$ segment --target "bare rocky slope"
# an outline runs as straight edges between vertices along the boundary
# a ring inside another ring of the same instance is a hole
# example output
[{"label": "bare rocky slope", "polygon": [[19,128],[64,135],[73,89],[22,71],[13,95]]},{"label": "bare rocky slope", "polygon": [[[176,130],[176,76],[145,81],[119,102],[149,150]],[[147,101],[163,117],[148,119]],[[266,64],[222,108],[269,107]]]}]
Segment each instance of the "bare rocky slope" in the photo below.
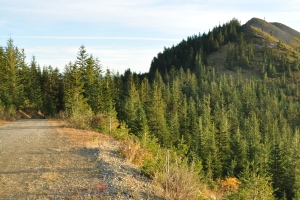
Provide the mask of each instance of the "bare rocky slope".
[{"label": "bare rocky slope", "polygon": [[271,35],[281,41],[287,44],[293,44],[300,45],[300,33],[297,31],[283,24],[276,22],[270,23],[264,20],[257,18],[253,18],[247,22],[246,25],[249,26],[255,27],[260,29],[264,32],[265,32]]}]

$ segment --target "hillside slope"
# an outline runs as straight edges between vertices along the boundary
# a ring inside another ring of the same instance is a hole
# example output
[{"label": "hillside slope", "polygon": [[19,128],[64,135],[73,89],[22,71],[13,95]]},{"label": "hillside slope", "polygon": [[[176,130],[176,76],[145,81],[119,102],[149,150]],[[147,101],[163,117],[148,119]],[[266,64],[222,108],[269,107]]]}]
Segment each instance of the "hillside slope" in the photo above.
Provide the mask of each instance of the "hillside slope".
[{"label": "hillside slope", "polygon": [[258,28],[262,30],[264,32],[285,43],[289,45],[293,44],[296,45],[300,45],[300,33],[297,31],[283,24],[276,22],[270,23],[258,18],[253,18],[247,22],[246,25]]},{"label": "hillside slope", "polygon": [[268,77],[277,77],[288,73],[290,77],[293,71],[295,76],[298,76],[300,52],[300,32],[297,31],[283,24],[276,22],[270,23],[258,18],[253,18],[243,25],[241,25],[236,18],[221,26],[217,26],[206,34],[205,33],[189,37],[181,42],[176,46],[169,48],[165,48],[163,53],[160,53],[153,59],[150,70],[150,78],[156,69],[162,73],[169,71],[173,67],[176,69],[182,68],[185,70],[189,69],[194,72],[200,64],[216,68],[223,73],[235,75],[238,69],[242,69],[244,74],[256,77],[263,77],[266,72]]}]

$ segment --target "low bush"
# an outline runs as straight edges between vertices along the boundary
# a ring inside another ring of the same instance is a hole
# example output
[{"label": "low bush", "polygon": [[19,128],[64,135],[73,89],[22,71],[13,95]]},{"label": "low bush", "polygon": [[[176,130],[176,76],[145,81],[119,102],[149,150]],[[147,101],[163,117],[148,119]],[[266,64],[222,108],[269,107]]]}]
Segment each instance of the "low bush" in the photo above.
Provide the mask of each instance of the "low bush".
[{"label": "low bush", "polygon": [[146,149],[141,148],[140,144],[137,142],[132,141],[134,140],[129,140],[122,142],[120,150],[120,152],[122,156],[127,158],[127,159],[135,164],[140,165],[138,166],[142,165],[146,158],[147,159],[151,159],[152,155],[145,150]]},{"label": "low bush", "polygon": [[93,113],[91,109],[86,110],[85,112],[81,112],[80,110],[75,109],[71,114],[69,118],[68,119],[69,123],[75,128],[85,129],[90,128],[91,128],[91,122],[94,114]]},{"label": "low bush", "polygon": [[13,107],[6,108],[2,103],[0,100],[0,120],[8,121],[12,121],[20,118],[17,114],[16,109]]},{"label": "low bush", "polygon": [[157,183],[164,189],[164,199],[176,199],[180,200],[191,199],[189,200],[196,199],[200,199],[202,193],[201,190],[202,186],[200,182],[200,178],[199,174],[201,174],[201,165],[199,162],[196,166],[195,162],[188,163],[186,159],[181,160],[177,157],[175,162],[171,162],[169,163],[166,159],[166,167],[164,171],[158,171],[155,173],[154,180]]}]

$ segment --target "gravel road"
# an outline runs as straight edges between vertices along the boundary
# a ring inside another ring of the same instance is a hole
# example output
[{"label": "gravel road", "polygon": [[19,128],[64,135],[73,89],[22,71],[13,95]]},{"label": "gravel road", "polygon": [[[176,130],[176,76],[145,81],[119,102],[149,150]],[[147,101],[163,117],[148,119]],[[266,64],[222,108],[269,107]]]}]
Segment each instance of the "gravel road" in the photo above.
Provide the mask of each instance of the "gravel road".
[{"label": "gravel road", "polygon": [[118,149],[118,142],[110,139],[102,145],[94,146],[90,148],[73,141],[67,136],[58,131],[60,127],[56,127],[50,124],[47,120],[41,119],[36,119],[32,120],[22,120],[6,124],[0,126],[0,199],[155,199],[159,198],[155,193],[151,184],[151,181],[141,175],[137,167],[127,162],[119,156]]}]

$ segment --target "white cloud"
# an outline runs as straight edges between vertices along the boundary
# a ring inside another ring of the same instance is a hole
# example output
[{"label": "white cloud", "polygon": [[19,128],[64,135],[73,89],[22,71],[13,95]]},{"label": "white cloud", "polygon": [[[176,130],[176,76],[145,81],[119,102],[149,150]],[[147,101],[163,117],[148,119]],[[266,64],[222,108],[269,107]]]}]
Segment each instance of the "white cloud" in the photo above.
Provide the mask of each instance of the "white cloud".
[{"label": "white cloud", "polygon": [[[181,39],[178,38],[176,39],[174,38],[168,38],[142,37],[108,37],[90,36],[18,36],[16,35],[12,37],[14,38],[33,39],[45,39],[64,40],[125,40],[148,41],[173,41],[175,42]],[[0,37],[5,38],[10,37],[8,36],[2,36],[4,35],[0,36]]]}]

